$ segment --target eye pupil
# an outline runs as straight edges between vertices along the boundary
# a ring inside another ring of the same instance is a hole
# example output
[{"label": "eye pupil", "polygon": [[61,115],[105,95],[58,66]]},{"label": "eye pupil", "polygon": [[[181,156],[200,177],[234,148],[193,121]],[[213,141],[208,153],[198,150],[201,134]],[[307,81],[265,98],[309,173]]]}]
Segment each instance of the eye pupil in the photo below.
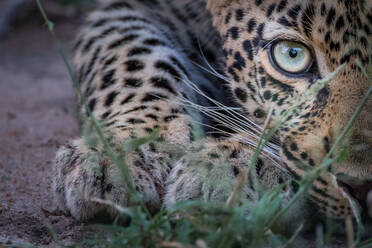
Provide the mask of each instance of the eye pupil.
[{"label": "eye pupil", "polygon": [[297,50],[292,48],[292,49],[289,50],[289,56],[292,58],[296,58],[298,54]]}]

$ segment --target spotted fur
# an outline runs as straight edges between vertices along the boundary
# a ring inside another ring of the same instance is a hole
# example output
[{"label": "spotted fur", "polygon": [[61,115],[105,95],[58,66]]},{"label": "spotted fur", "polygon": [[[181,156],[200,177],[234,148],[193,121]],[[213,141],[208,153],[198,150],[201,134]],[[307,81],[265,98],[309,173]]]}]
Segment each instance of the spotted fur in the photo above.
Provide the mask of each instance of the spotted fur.
[{"label": "spotted fur", "polygon": [[[133,183],[148,206],[155,211],[163,205],[169,207],[180,200],[199,199],[222,202],[228,199],[237,177],[248,165],[265,123],[269,129],[285,110],[294,106],[298,96],[312,90],[315,82],[345,64],[341,72],[310,101],[300,107],[299,111],[289,116],[258,161],[254,174],[264,186],[271,187],[292,179],[296,180],[286,189],[291,195],[299,188],[295,181],[300,180],[307,171],[320,163],[351,116],[370,85],[356,62],[357,58],[364,68],[371,60],[372,7],[367,1],[362,11],[355,0],[332,1],[260,0],[155,0],[113,0],[103,2],[99,8],[89,16],[79,35],[75,50],[74,65],[89,108],[99,121],[112,146],[118,151],[129,138],[145,136],[160,127],[160,138],[126,155],[126,159],[131,171]],[[91,201],[92,197],[108,199],[120,205],[131,205],[126,186],[122,181],[119,170],[110,160],[101,145],[92,145],[82,137],[59,149],[55,161],[53,186],[57,206],[80,220],[89,219],[102,210],[115,214],[113,209]],[[371,152],[372,101],[368,101],[348,140],[360,150],[351,149],[349,157],[344,161],[334,165],[314,182],[309,197],[319,210],[335,218],[342,218],[352,214],[349,198],[361,199],[348,190],[349,181],[341,180],[339,176],[350,176],[361,186],[371,182],[372,175]],[[277,69],[269,55],[271,46],[278,39],[295,40],[310,47],[315,61],[309,71],[295,77]],[[202,141],[195,141],[195,128],[201,123],[207,137]],[[244,188],[244,197],[256,197],[251,180]],[[225,109],[221,111],[210,110],[210,105],[221,110],[221,106],[240,107],[241,111]],[[168,148],[175,147],[185,152],[178,156]],[[306,216],[306,207],[299,210],[299,216]],[[190,111],[190,105],[197,108],[201,112]],[[212,135],[216,129],[223,135]],[[84,123],[84,128],[88,129],[90,123]],[[193,89],[194,84],[203,92]]]}]

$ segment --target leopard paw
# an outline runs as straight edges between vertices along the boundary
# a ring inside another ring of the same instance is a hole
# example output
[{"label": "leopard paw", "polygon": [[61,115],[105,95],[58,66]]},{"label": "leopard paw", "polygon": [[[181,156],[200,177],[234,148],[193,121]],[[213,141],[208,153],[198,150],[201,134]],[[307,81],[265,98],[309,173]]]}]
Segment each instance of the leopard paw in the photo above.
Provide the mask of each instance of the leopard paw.
[{"label": "leopard paw", "polygon": [[[57,153],[53,170],[53,180],[52,185],[56,207],[66,214],[69,213],[75,218],[79,220],[87,220],[104,211],[115,217],[118,213],[117,209],[114,205],[126,206],[130,205],[133,198],[130,197],[127,185],[118,166],[94,149],[88,148],[83,139],[79,139],[66,146],[61,147]],[[149,203],[154,206],[160,206],[160,200],[151,176],[141,168],[133,165],[130,168],[132,182],[137,191],[140,193],[145,203]],[[97,200],[105,200],[105,203],[99,202]],[[131,157],[136,156],[131,153]]]}]

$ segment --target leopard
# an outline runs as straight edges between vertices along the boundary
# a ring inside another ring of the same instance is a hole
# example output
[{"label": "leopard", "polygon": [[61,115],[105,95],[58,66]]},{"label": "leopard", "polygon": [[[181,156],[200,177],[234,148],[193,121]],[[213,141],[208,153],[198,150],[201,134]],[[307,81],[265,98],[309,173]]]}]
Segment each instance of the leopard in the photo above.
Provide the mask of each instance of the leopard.
[{"label": "leopard", "polygon": [[[257,198],[256,183],[267,189],[285,184],[284,190],[292,197],[299,189],[299,183],[309,171],[317,168],[326,158],[331,159],[344,151],[344,147],[334,147],[371,85],[365,72],[372,59],[372,2],[351,0],[135,0],[101,0],[96,10],[89,14],[77,37],[73,62],[81,93],[79,98],[82,120],[82,135],[58,149],[54,162],[52,186],[56,207],[80,221],[92,219],[102,211],[114,216],[119,213],[113,205],[130,206],[137,203],[130,195],[129,184],[124,181],[119,167],[108,154],[107,147],[96,141],[97,137],[86,138],[86,134],[92,129],[91,117],[97,120],[111,148],[119,152],[132,140],[157,133],[157,138],[125,153],[124,160],[130,172],[130,181],[144,203],[154,212],[170,208],[179,202],[187,200],[202,200],[219,204],[228,201],[239,178],[252,167],[254,175],[243,182],[241,198]],[[330,165],[317,176],[309,189],[306,199],[300,201],[295,211],[290,211],[293,218],[313,217],[314,212],[336,219],[342,219],[355,215],[355,206],[371,216],[372,202],[372,99],[367,99],[365,105],[345,139],[348,145],[348,156]],[[294,108],[281,124],[255,160],[254,156],[262,134],[275,127],[285,113]],[[310,92],[315,92],[312,96],[299,103],[299,99]],[[114,204],[107,204],[93,199],[103,199]]]}]

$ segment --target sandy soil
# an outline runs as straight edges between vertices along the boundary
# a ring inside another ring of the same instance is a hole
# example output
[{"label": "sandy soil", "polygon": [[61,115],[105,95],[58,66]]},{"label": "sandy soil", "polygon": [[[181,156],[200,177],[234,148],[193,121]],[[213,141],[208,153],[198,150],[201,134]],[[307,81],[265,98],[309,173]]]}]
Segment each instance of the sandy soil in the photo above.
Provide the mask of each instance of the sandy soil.
[{"label": "sandy soil", "polygon": [[[72,242],[82,238],[91,230],[87,225],[75,222],[72,218],[61,216],[49,216],[43,209],[51,209],[51,201],[50,186],[51,182],[50,169],[54,155],[58,147],[69,139],[76,136],[78,132],[78,127],[75,116],[74,95],[72,85],[65,67],[56,51],[51,37],[39,18],[31,18],[27,23],[17,27],[4,39],[0,41],[0,167],[0,245],[12,245],[22,243],[29,243],[52,247],[56,247],[56,243],[51,239],[47,232],[46,225],[50,225],[57,234],[58,239],[66,243]],[[56,31],[67,51],[69,50],[73,39],[77,24],[67,20],[56,22]]]}]

